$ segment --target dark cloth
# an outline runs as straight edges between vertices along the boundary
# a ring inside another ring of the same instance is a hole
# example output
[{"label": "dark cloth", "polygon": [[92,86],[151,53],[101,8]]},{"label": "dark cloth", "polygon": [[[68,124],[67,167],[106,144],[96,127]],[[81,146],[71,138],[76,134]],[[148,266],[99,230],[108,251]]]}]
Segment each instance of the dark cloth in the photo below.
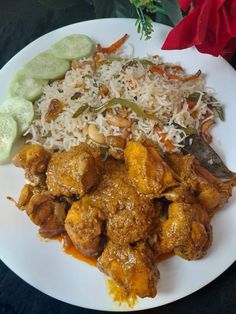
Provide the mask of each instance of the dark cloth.
[{"label": "dark cloth", "polygon": [[[30,42],[44,34],[59,27],[81,21],[95,18],[93,7],[87,2],[78,1],[78,5],[64,9],[53,9],[43,6],[40,1],[32,0],[0,0],[0,68],[13,56]],[[0,314],[12,314],[16,313],[39,314],[43,313],[48,314],[84,313],[91,314],[97,312],[69,305],[54,299],[44,294],[33,288],[18,277],[0,261]],[[181,300],[159,308],[146,311],[144,313],[152,313],[165,314],[169,313],[182,314],[188,313],[195,314],[205,313],[210,314],[216,313],[227,314],[236,313],[236,264],[233,264],[227,271],[214,281],[199,291]],[[236,64],[236,60],[234,60],[234,65]]]}]

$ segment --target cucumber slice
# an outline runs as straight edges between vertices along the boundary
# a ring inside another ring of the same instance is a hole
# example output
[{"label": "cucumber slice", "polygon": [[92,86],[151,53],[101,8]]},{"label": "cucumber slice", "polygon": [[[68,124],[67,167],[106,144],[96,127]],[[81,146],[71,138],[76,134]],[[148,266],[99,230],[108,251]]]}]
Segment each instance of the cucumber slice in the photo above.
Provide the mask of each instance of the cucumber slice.
[{"label": "cucumber slice", "polygon": [[60,59],[56,57],[52,54],[50,50],[41,53],[35,57],[28,63],[25,66],[23,70],[24,70],[25,74],[32,78],[39,79],[48,79],[46,80],[55,79],[63,76],[70,67],[70,64],[68,60]]},{"label": "cucumber slice", "polygon": [[5,114],[0,114],[0,163],[4,162],[9,158],[12,146],[13,143],[16,138],[17,134],[17,124],[15,120],[9,115]]},{"label": "cucumber slice", "polygon": [[33,107],[31,102],[21,97],[17,96],[15,97],[10,97],[4,101],[0,107],[0,114],[6,114],[10,115],[14,118],[17,123],[18,127],[18,132],[20,136],[24,133],[29,126],[34,116],[34,114]]},{"label": "cucumber slice", "polygon": [[94,51],[94,44],[93,42],[87,35],[74,34],[69,36],[65,37],[56,43],[52,46],[52,52],[56,57],[70,60],[73,59],[87,57],[92,55]]},{"label": "cucumber slice", "polygon": [[9,93],[9,96],[20,96],[30,101],[33,101],[39,97],[43,92],[43,86],[45,86],[48,82],[47,80],[43,80],[35,79],[30,77],[22,70],[21,70],[16,73],[15,77],[11,83],[8,93]]}]

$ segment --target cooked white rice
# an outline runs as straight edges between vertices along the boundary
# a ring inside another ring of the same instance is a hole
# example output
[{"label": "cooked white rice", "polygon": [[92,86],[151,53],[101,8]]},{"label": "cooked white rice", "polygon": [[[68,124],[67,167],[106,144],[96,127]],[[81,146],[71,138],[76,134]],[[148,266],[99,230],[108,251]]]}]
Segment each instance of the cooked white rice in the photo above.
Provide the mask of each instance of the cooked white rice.
[{"label": "cooked white rice", "polygon": [[[107,110],[96,114],[92,109],[100,106],[113,98],[121,98],[134,102],[139,105],[143,112],[157,116],[155,120],[138,116],[131,109],[125,110],[118,104],[113,106],[108,110],[110,114],[121,115],[130,121],[132,126],[127,130],[130,140],[140,140],[144,136],[158,143],[162,149],[166,150],[163,140],[153,127],[157,124],[174,145],[176,152],[181,147],[186,136],[185,132],[177,126],[199,128],[199,121],[203,120],[207,111],[209,120],[213,114],[206,102],[201,96],[194,109],[190,110],[185,98],[194,92],[198,92],[202,95],[205,90],[203,74],[196,79],[184,82],[168,78],[157,73],[150,73],[148,65],[144,65],[138,60],[131,66],[126,66],[132,59],[113,59],[108,62],[101,62],[94,73],[91,59],[80,60],[81,65],[76,69],[72,69],[67,72],[64,79],[55,81],[45,87],[43,95],[34,105],[35,117],[26,134],[31,134],[32,138],[27,142],[38,143],[50,150],[68,150],[82,142],[93,143],[87,133],[88,124],[95,124],[100,132],[106,137],[111,135],[124,137],[124,129],[107,123]],[[52,99],[59,99],[63,104],[63,110],[54,121],[47,123],[45,117]],[[77,117],[73,118],[74,113],[85,104],[90,107]],[[162,60],[157,56],[144,58],[156,64],[163,64]],[[104,84],[109,90],[108,95],[101,95],[100,88]],[[76,92],[80,93],[77,99],[72,99]],[[187,75],[184,73],[175,73],[179,75]],[[90,64],[83,61],[91,61]],[[191,114],[195,110],[195,116]]]}]

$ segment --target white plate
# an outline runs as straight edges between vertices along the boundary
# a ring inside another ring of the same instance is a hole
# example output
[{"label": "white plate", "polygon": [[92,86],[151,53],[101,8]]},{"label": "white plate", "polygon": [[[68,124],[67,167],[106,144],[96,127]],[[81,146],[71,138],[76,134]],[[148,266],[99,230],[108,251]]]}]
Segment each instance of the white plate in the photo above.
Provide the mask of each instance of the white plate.
[{"label": "white plate", "polygon": [[[105,276],[95,268],[77,260],[63,252],[60,245],[57,241],[42,242],[37,235],[37,227],[33,225],[25,213],[21,212],[10,202],[5,199],[8,194],[17,199],[24,182],[23,171],[10,165],[0,166],[0,256],[4,263],[25,281],[41,291],[55,298],[71,304],[93,309],[123,311],[129,309],[125,307],[119,307],[108,293]],[[134,27],[134,20],[126,19],[103,19],[83,22],[64,27],[43,36],[27,46],[8,62],[0,72],[1,90],[0,103],[6,96],[10,81],[18,69],[38,53],[47,49],[55,42],[65,36],[74,33],[84,33],[103,45],[106,46],[126,33],[130,36],[128,42],[134,46],[134,52],[136,56],[145,56],[149,54],[158,54],[164,57],[164,61],[178,62],[191,73],[196,71],[200,68],[207,76],[207,85],[212,87],[217,91],[219,99],[226,105],[226,122],[218,124],[214,131],[214,147],[224,158],[229,167],[236,172],[236,142],[235,138],[236,130],[235,119],[236,115],[235,96],[236,78],[235,71],[222,59],[200,54],[194,49],[189,49],[182,51],[162,51],[160,48],[170,28],[166,26],[155,24],[152,39],[148,41],[141,41]],[[177,257],[172,258],[159,264],[161,278],[158,283],[158,297],[139,300],[134,309],[139,310],[160,306],[179,299],[192,293],[209,283],[223,272],[235,261],[236,253],[235,247],[236,231],[236,192],[234,194],[227,206],[216,215],[213,220],[213,231],[214,237],[213,244],[208,253],[202,260],[189,262]]]}]

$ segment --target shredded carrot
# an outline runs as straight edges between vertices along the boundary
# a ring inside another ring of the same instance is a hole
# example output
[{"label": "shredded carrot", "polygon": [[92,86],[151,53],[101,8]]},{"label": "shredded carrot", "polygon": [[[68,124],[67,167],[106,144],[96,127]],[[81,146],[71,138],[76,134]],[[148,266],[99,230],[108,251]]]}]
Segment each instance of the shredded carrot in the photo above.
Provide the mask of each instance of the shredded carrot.
[{"label": "shredded carrot", "polygon": [[168,79],[171,80],[169,79],[173,79],[178,80],[183,82],[184,80],[184,78],[180,76],[173,74],[166,74]]},{"label": "shredded carrot", "polygon": [[185,82],[197,79],[201,74],[201,70],[198,70],[196,73],[183,79],[184,81]]},{"label": "shredded carrot", "polygon": [[126,40],[127,40],[128,36],[126,33],[125,35],[108,47],[104,48],[99,44],[97,46],[97,51],[100,52],[106,53],[108,54],[116,52],[123,44]]},{"label": "shredded carrot", "polygon": [[210,119],[205,121],[201,124],[200,129],[200,133],[203,138],[206,142],[206,143],[210,144],[212,141],[212,137],[210,133],[209,134],[209,130],[215,123],[214,119]]},{"label": "shredded carrot", "polygon": [[165,131],[164,133],[158,125],[155,125],[154,129],[158,134],[162,143],[166,146],[167,149],[171,151],[172,150],[176,147],[172,144],[172,142],[166,138],[167,137],[165,133]]},{"label": "shredded carrot", "polygon": [[163,77],[165,73],[165,71],[161,66],[157,65],[151,65],[149,69],[152,73],[158,73],[162,75]]},{"label": "shredded carrot", "polygon": [[168,69],[175,70],[177,72],[184,72],[183,68],[181,66],[177,65],[172,65],[174,66],[165,66],[165,70],[170,70]]},{"label": "shredded carrot", "polygon": [[198,72],[190,76],[184,77],[174,74],[167,73],[167,70],[171,68],[174,69],[179,69],[176,71],[183,71],[182,67],[178,66],[172,66],[174,67],[169,66],[165,66],[164,70],[160,65],[153,65],[148,69],[153,73],[158,73],[163,76],[166,76],[169,80],[172,79],[178,80],[184,82],[185,82],[196,79],[201,75],[201,70],[198,70]]},{"label": "shredded carrot", "polygon": [[201,70],[197,70],[199,71],[197,73],[190,76],[184,77],[179,76],[174,74],[166,74],[168,78],[169,79],[173,79],[178,80],[184,82],[185,82],[197,79],[201,74]]}]

